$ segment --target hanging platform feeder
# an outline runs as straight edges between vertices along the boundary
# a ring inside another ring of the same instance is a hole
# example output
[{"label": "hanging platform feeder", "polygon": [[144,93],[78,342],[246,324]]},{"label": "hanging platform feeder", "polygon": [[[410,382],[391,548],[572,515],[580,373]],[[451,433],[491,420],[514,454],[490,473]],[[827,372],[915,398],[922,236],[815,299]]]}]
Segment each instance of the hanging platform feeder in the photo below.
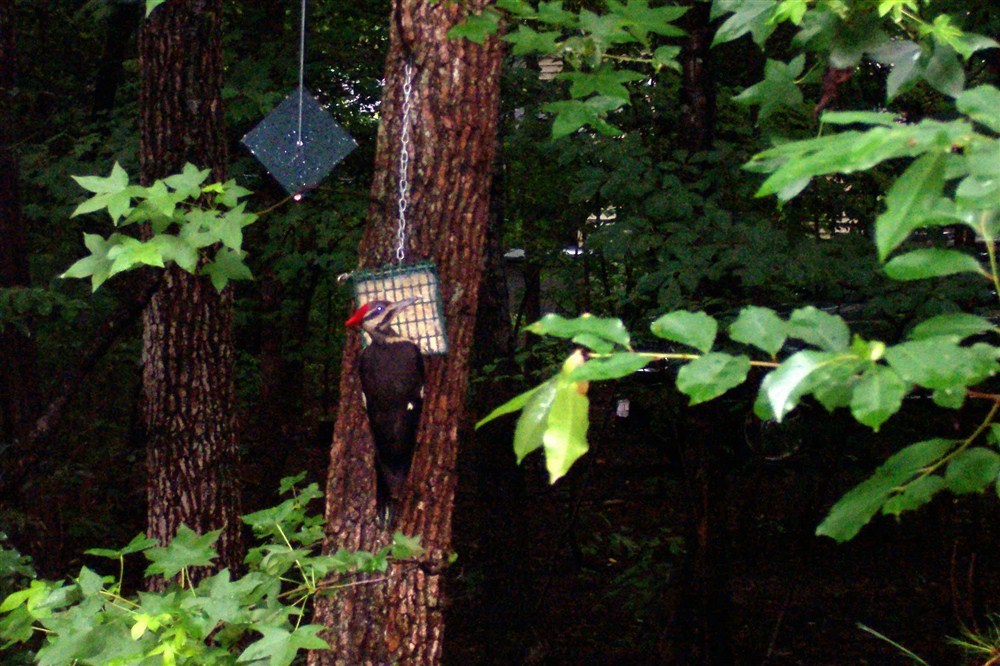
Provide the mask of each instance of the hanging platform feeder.
[{"label": "hanging platform feeder", "polygon": [[[411,297],[420,297],[420,302],[402,310],[393,322],[393,328],[400,334],[416,343],[424,354],[445,354],[447,350],[447,340],[438,277],[434,266],[430,261],[373,270],[356,270],[351,277],[357,306],[376,300],[397,301]],[[367,345],[369,341],[366,334],[362,344]]]}]

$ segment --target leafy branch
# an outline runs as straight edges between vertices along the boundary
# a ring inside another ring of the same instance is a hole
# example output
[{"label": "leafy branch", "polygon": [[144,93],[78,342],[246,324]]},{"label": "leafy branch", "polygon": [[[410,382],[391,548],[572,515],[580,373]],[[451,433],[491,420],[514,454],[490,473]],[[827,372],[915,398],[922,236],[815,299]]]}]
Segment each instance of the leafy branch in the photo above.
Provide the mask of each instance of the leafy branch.
[{"label": "leafy branch", "polygon": [[[282,480],[282,491],[293,495],[277,506],[244,517],[260,542],[246,557],[248,572],[235,580],[227,569],[193,584],[189,571],[213,562],[218,531],[200,535],[182,525],[172,541],[163,547],[141,534],[119,550],[96,548],[86,553],[118,561],[118,576],[103,576],[84,566],[77,577],[67,582],[33,580],[0,602],[0,635],[9,647],[42,636],[43,642],[36,656],[38,663],[136,664],[152,662],[193,666],[232,664],[261,660],[276,666],[288,666],[300,650],[326,649],[330,646],[317,634],[325,627],[301,623],[314,596],[346,585],[375,584],[382,578],[345,579],[386,571],[390,562],[421,555],[419,539],[396,534],[392,544],[375,553],[342,551],[327,556],[319,553],[323,538],[323,517],[308,514],[306,505],[322,496],[315,483],[299,489],[297,485],[305,475]],[[122,589],[126,557],[141,553],[149,561],[145,575],[162,575],[170,580],[166,591],[126,597]],[[331,580],[318,585],[316,581],[329,576]],[[22,567],[20,573],[34,575]]]},{"label": "leafy branch", "polygon": [[74,180],[93,196],[79,204],[72,215],[77,216],[105,210],[116,229],[142,224],[147,225],[149,232],[138,237],[117,231],[106,237],[96,234],[84,234],[84,244],[91,253],[72,265],[61,277],[68,278],[90,278],[94,290],[115,274],[144,266],[163,267],[172,262],[189,273],[208,276],[217,290],[222,291],[231,280],[252,279],[251,271],[244,261],[243,229],[254,222],[258,216],[245,210],[246,203],[239,201],[251,193],[232,181],[205,184],[211,172],[186,164],[181,173],[156,181],[148,187],[131,184],[127,172],[116,162],[109,177],[74,176]]}]

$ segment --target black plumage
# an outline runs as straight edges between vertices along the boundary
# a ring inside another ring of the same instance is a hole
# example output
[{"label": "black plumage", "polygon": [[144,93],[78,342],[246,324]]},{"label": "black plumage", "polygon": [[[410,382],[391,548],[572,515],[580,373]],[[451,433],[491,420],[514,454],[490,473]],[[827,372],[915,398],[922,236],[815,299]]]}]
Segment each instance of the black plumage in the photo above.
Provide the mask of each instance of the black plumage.
[{"label": "black plumage", "polygon": [[411,466],[423,401],[424,364],[420,349],[414,342],[398,334],[391,326],[393,318],[400,310],[413,304],[418,299],[406,299],[398,302],[375,301],[362,306],[348,321],[348,325],[359,326],[369,334],[372,342],[363,350],[360,361],[360,376],[367,414],[376,450],[377,501],[379,516],[392,521],[398,507]]}]

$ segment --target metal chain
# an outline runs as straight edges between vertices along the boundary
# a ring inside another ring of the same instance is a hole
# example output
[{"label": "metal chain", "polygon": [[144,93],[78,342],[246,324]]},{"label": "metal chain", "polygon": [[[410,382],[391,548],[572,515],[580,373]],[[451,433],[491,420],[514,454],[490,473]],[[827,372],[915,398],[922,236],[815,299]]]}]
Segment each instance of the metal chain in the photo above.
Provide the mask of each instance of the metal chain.
[{"label": "metal chain", "polygon": [[401,145],[399,162],[398,205],[398,246],[396,252],[397,262],[402,263],[405,258],[406,230],[406,213],[409,202],[409,195],[410,185],[408,171],[408,166],[410,158],[409,149],[410,138],[409,133],[413,69],[411,64],[408,60],[405,65],[403,89],[403,111],[401,135]]}]

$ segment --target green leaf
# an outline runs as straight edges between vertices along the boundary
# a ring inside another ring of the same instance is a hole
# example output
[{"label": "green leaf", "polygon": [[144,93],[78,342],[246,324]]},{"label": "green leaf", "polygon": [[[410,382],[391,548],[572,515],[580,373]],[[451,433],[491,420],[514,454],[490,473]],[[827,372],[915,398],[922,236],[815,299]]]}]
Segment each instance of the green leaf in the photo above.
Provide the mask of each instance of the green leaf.
[{"label": "green leaf", "polygon": [[146,0],[146,12],[145,16],[148,18],[153,11],[167,0]]},{"label": "green leaf", "polygon": [[549,411],[543,438],[547,470],[550,475],[550,482],[553,483],[566,474],[575,461],[589,450],[586,437],[589,424],[588,414],[589,402],[580,383],[561,378],[556,385],[555,395]]},{"label": "green leaf", "polygon": [[151,548],[145,551],[145,556],[151,563],[144,572],[148,576],[160,574],[167,578],[173,577],[187,567],[197,567],[210,565],[217,555],[213,547],[221,533],[221,529],[209,532],[203,535],[199,535],[182,523],[176,534],[167,546]]},{"label": "green leaf", "polygon": [[959,342],[969,337],[981,334],[995,329],[992,323],[986,318],[963,312],[938,315],[922,322],[913,328],[906,337],[911,340],[920,340],[937,337],[949,338],[953,342]]},{"label": "green leaf", "polygon": [[864,111],[842,112],[835,112],[827,111],[822,114],[821,121],[825,124],[842,125],[855,124],[878,125],[889,127],[895,127],[901,118],[896,114],[883,112],[868,112]]},{"label": "green leaf", "polygon": [[788,321],[787,328],[788,336],[828,351],[843,351],[849,348],[850,341],[850,329],[841,317],[828,313],[813,306],[807,306],[794,310]]},{"label": "green leaf", "polygon": [[217,291],[221,292],[228,284],[229,280],[253,280],[252,272],[243,260],[245,253],[235,251],[226,247],[218,249],[213,260],[202,267],[201,272],[209,276]]},{"label": "green leaf", "polygon": [[945,487],[944,479],[936,474],[918,478],[904,487],[902,491],[889,498],[882,507],[882,512],[886,515],[898,516],[905,511],[915,510],[931,501],[936,493]]},{"label": "green leaf", "polygon": [[678,60],[682,48],[678,46],[661,46],[656,49],[653,54],[653,65],[658,70],[665,68],[680,72],[682,68]]},{"label": "green leaf", "polygon": [[750,105],[760,105],[758,121],[761,121],[776,113],[781,108],[799,108],[803,103],[803,97],[796,80],[801,75],[805,61],[805,56],[801,54],[787,64],[774,60],[768,59],[765,65],[765,79],[745,90],[733,99],[737,102]]},{"label": "green leaf", "polygon": [[729,335],[734,341],[755,346],[774,357],[784,344],[787,336],[787,324],[772,309],[753,306],[747,306],[742,310],[737,318],[729,327]]},{"label": "green leaf", "polygon": [[762,47],[767,39],[777,26],[771,19],[776,6],[776,2],[747,2],[743,0],[716,0],[712,4],[711,16],[712,20],[730,12],[734,13],[717,29],[711,47],[734,40],[748,33],[752,35],[753,40],[757,45]]},{"label": "green leaf", "polygon": [[886,195],[886,211],[876,219],[876,243],[880,260],[884,261],[911,233],[922,225],[934,203],[942,196],[947,155],[939,151],[933,151],[922,156],[913,162],[891,187]]},{"label": "green leaf", "polygon": [[944,477],[946,486],[954,493],[961,494],[982,492],[989,485],[994,483],[1000,475],[1000,454],[990,449],[982,447],[972,447],[959,452],[948,464]]},{"label": "green leaf", "polygon": [[616,379],[633,374],[653,361],[653,357],[637,353],[625,352],[612,354],[606,356],[588,359],[585,363],[574,370],[568,378],[572,381],[595,381]]},{"label": "green leaf", "polygon": [[113,276],[121,272],[142,266],[164,267],[161,245],[153,239],[143,241],[127,236],[120,236],[117,243],[109,249],[107,257],[111,262],[108,276]]},{"label": "green leaf", "polygon": [[608,113],[626,104],[627,100],[617,97],[610,97],[601,95],[592,97],[584,101],[578,100],[566,100],[548,103],[542,106],[542,110],[556,114],[553,121],[552,138],[556,139],[569,135],[584,127],[590,127],[607,136],[617,137],[621,135],[622,131],[604,120]]},{"label": "green leaf", "polygon": [[488,415],[476,423],[475,428],[478,429],[493,420],[501,416],[521,410],[527,404],[534,394],[540,390],[543,385],[539,385],[515,397],[491,411]]},{"label": "green leaf", "polygon": [[120,549],[116,550],[97,548],[86,550],[85,553],[87,554],[114,559],[118,559],[126,555],[140,552],[157,545],[157,540],[146,537],[144,534],[138,534],[127,545]]},{"label": "green leaf", "polygon": [[890,366],[905,380],[930,389],[944,389],[974,385],[996,374],[998,368],[995,348],[990,345],[977,344],[970,347],[959,346],[953,336],[928,338],[902,343],[886,349],[885,357]]},{"label": "green leaf", "polygon": [[202,184],[207,180],[211,173],[210,169],[201,170],[190,163],[186,163],[182,169],[181,174],[174,174],[162,180],[169,187],[175,190],[181,197],[189,199],[195,199],[199,198],[202,192]]},{"label": "green leaf", "polygon": [[958,250],[934,248],[923,248],[893,258],[885,266],[885,273],[895,280],[913,280],[939,277],[966,272],[981,273],[983,269],[974,257]]},{"label": "green leaf", "polygon": [[909,481],[927,467],[946,455],[956,444],[956,440],[932,439],[911,445],[893,455],[871,477],[848,492],[834,505],[826,518],[816,530],[817,535],[828,536],[839,542],[850,540],[870,521],[899,487]]},{"label": "green leaf", "polygon": [[561,338],[572,339],[583,334],[590,334],[627,348],[630,344],[630,337],[620,319],[595,317],[587,312],[579,317],[572,319],[568,319],[556,314],[548,314],[538,321],[526,327],[525,330],[539,335],[549,335]]},{"label": "green leaf", "polygon": [[628,101],[631,95],[624,84],[644,79],[646,76],[635,71],[624,69],[618,69],[610,65],[605,64],[596,71],[586,72],[567,72],[558,74],[556,78],[571,81],[570,90],[571,96],[576,99],[585,98],[595,94]]},{"label": "green leaf", "polygon": [[865,372],[853,389],[850,405],[852,414],[856,420],[877,432],[882,424],[901,409],[903,399],[909,390],[907,383],[892,369],[879,365],[872,365]]},{"label": "green leaf", "polygon": [[958,55],[952,47],[941,43],[936,44],[930,59],[927,63],[923,73],[924,80],[941,93],[950,97],[957,97],[963,90],[965,83],[965,75],[963,67]]},{"label": "green leaf", "polygon": [[560,53],[561,47],[559,41],[563,36],[561,31],[553,31],[537,32],[527,25],[519,25],[517,29],[504,36],[502,40],[513,44],[511,51],[513,56],[534,55],[547,55]]},{"label": "green leaf", "polygon": [[480,13],[468,16],[465,20],[449,29],[446,36],[450,39],[464,38],[480,45],[484,44],[488,37],[495,34],[499,28],[500,14],[491,8],[487,8]]},{"label": "green leaf", "polygon": [[321,625],[303,625],[290,631],[285,628],[265,625],[256,625],[255,628],[262,634],[262,638],[248,646],[237,659],[238,663],[259,661],[270,666],[288,666],[295,658],[299,650],[330,650],[329,644],[316,634],[327,629]]},{"label": "green leaf", "polygon": [[796,353],[788,358],[776,369],[766,375],[760,386],[760,394],[770,407],[770,415],[779,422],[798,404],[798,400],[810,390],[812,386],[809,381],[812,374],[843,358],[843,356],[831,353],[807,350]]},{"label": "green leaf", "polygon": [[164,262],[173,262],[188,273],[196,274],[200,257],[197,249],[184,239],[174,235],[155,236],[151,241],[157,247]]},{"label": "green leaf", "polygon": [[749,358],[745,356],[732,356],[728,354],[713,352],[692,361],[680,369],[677,379],[677,387],[681,392],[690,397],[690,406],[711,400],[722,395],[727,391],[743,383],[751,367]]},{"label": "green leaf", "polygon": [[990,85],[983,85],[963,91],[955,100],[958,110],[995,132],[1000,133],[1000,90]]},{"label": "green leaf", "polygon": [[544,442],[543,438],[547,425],[548,415],[556,395],[557,383],[557,378],[552,378],[531,392],[531,396],[525,405],[516,425],[513,444],[518,464],[523,460],[526,455],[543,446]]},{"label": "green leaf", "polygon": [[118,162],[114,163],[111,173],[108,177],[86,176],[71,176],[81,188],[96,194],[113,194],[121,192],[127,189],[130,181],[127,172],[122,168]]},{"label": "green leaf", "polygon": [[718,325],[715,319],[703,312],[676,311],[661,316],[652,323],[650,327],[651,332],[658,337],[666,339],[693,347],[707,354],[713,347],[717,333]]},{"label": "green leaf", "polygon": [[963,406],[968,392],[965,387],[951,387],[947,388],[934,390],[932,394],[932,399],[935,404],[942,408],[958,410]]},{"label": "green leaf", "polygon": [[887,78],[886,85],[886,100],[890,101],[910,88],[922,77],[925,65],[921,48],[917,43],[909,40],[892,40],[873,52],[873,56],[877,62],[892,68]]},{"label": "green leaf", "polygon": [[614,0],[609,0],[607,7],[614,15],[624,20],[627,30],[643,44],[648,44],[648,34],[652,33],[665,37],[680,37],[686,35],[685,31],[671,23],[681,17],[688,11],[688,7],[670,6],[665,6],[650,8],[647,0],[627,0],[627,4],[623,4]]}]

